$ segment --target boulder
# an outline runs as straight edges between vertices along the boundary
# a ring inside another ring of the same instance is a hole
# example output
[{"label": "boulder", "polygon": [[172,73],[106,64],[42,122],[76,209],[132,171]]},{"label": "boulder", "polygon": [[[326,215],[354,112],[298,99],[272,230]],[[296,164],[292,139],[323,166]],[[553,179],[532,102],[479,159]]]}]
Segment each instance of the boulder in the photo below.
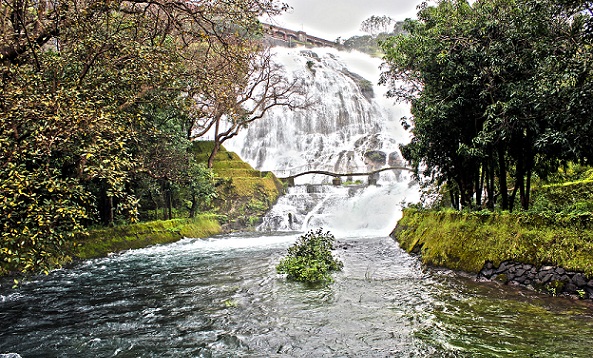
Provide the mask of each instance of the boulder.
[{"label": "boulder", "polygon": [[587,286],[587,281],[583,273],[576,273],[572,278],[572,283],[576,285],[578,287],[583,287]]}]

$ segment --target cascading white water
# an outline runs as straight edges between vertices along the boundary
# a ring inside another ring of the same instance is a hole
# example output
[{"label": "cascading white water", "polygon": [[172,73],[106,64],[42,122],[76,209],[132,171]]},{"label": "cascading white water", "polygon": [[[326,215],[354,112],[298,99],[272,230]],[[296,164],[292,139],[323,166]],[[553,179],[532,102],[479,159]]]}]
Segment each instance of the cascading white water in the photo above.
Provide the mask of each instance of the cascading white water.
[{"label": "cascading white water", "polygon": [[[273,171],[278,177],[285,177],[309,170],[324,170],[337,173],[370,172],[381,168],[404,165],[397,145],[408,141],[409,137],[399,124],[401,118],[409,113],[409,105],[403,104],[397,105],[384,97],[384,89],[374,85],[378,80],[381,61],[361,53],[338,51],[334,49],[298,49],[274,48],[276,61],[282,66],[287,77],[301,79],[313,104],[307,108],[292,111],[284,107],[273,108],[264,118],[253,123],[235,139],[226,143],[227,148],[240,154],[242,158],[260,170]],[[331,182],[331,177],[320,175],[307,175],[296,179],[297,187],[291,188],[266,217],[260,230],[304,230],[321,227],[344,233],[366,231],[384,234],[392,229],[400,214],[400,202],[418,200],[418,190],[409,187],[410,179],[407,173],[399,171],[389,171],[381,174],[377,186],[332,187],[319,185]],[[367,182],[367,177],[344,178],[344,180]]]}]

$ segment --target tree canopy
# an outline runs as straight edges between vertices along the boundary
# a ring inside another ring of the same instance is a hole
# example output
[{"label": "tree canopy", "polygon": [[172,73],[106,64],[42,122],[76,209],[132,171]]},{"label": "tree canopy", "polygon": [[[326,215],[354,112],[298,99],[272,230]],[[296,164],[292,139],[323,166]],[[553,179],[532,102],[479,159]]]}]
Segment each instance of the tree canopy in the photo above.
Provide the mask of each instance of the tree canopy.
[{"label": "tree canopy", "polygon": [[446,184],[454,207],[498,207],[504,210],[513,210],[516,200],[523,209],[529,208],[532,175],[544,177],[555,170],[562,161],[590,162],[591,110],[592,91],[591,2],[554,0],[489,0],[472,3],[459,0],[444,0],[433,6],[423,5],[416,20],[407,20],[404,27],[409,34],[392,37],[382,42],[386,67],[381,82],[390,85],[389,95],[412,103],[412,116],[403,122],[413,133],[412,142],[401,147],[404,158],[413,164],[419,177],[426,183]]},{"label": "tree canopy", "polygon": [[[190,216],[212,195],[211,173],[195,162],[190,152],[193,124],[202,113],[195,101],[221,84],[240,79],[239,84],[250,76],[249,62],[263,50],[254,44],[261,32],[258,16],[280,12],[287,6],[277,1],[241,0],[222,1],[128,0],[0,0],[0,259],[7,271],[27,271],[51,268],[66,254],[75,237],[89,225],[111,225],[118,221],[128,222],[144,218],[157,218],[149,213],[163,208],[163,219],[174,216],[173,208],[186,206]],[[238,64],[232,76],[216,67],[226,61]]]}]

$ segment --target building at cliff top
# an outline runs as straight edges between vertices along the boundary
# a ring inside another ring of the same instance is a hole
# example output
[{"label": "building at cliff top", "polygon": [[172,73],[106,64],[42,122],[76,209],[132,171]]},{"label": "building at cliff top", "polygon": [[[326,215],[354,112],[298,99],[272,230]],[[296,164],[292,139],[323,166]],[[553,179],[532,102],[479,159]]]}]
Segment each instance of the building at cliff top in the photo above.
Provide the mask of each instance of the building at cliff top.
[{"label": "building at cliff top", "polygon": [[335,48],[340,46],[338,43],[310,35],[303,31],[296,31],[270,24],[262,23],[265,39],[271,45],[275,46],[296,47],[300,46],[311,47],[333,47]]}]

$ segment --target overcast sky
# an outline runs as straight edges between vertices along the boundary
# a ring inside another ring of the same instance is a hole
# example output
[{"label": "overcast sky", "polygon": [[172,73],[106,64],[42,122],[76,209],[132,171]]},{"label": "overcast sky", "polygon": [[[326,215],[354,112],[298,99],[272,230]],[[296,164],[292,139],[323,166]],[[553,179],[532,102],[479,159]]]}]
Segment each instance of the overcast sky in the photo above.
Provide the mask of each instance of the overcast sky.
[{"label": "overcast sky", "polygon": [[334,41],[338,37],[345,39],[355,35],[364,34],[359,31],[360,25],[363,21],[373,15],[386,15],[396,20],[403,20],[410,17],[414,18],[417,12],[416,7],[423,0],[283,0],[293,8],[287,13],[272,19],[261,19],[264,21],[295,30],[302,30],[311,35]]}]

